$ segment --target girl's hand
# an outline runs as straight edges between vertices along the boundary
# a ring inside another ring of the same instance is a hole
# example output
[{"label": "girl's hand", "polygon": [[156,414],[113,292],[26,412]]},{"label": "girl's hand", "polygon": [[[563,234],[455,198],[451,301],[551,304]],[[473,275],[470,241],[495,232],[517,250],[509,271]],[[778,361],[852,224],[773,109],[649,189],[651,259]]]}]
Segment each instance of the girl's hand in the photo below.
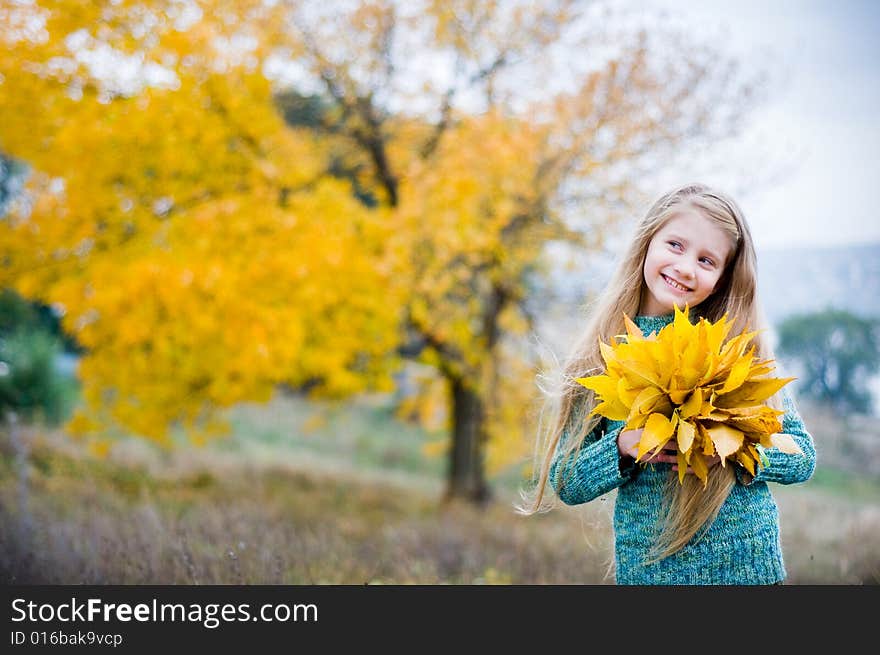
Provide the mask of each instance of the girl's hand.
[{"label": "girl's hand", "polygon": [[[618,449],[621,455],[635,459],[638,454],[638,443],[642,435],[643,429],[623,431],[618,435]],[[677,443],[675,439],[670,439],[658,453],[641,461],[653,463],[672,463],[672,471],[678,471],[677,458]],[[705,460],[706,464],[709,469],[720,463],[721,459],[717,454]],[[694,474],[692,467],[688,466],[686,470],[687,474]]]},{"label": "girl's hand", "polygon": [[[625,457],[630,457],[634,459],[638,456],[638,443],[643,433],[643,429],[621,431],[618,436],[617,443],[620,454]],[[643,460],[643,462],[658,463],[664,462],[673,464],[677,462],[677,445],[675,439],[670,439],[656,454]]]}]

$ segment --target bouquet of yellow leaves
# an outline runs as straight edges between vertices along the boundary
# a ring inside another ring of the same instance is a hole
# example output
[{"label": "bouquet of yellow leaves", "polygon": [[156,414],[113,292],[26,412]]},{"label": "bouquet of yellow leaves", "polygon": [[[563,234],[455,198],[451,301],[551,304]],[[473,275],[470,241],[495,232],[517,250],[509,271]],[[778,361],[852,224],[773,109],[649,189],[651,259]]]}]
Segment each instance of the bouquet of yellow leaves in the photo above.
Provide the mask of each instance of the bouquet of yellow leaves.
[{"label": "bouquet of yellow leaves", "polygon": [[792,436],[779,433],[782,428],[779,418],[783,413],[763,403],[794,378],[767,377],[774,370],[773,359],[757,360],[750,342],[757,332],[745,332],[724,342],[731,328],[724,317],[713,324],[704,318],[694,325],[687,319],[687,306],[683,312],[676,307],[673,322],[646,338],[628,316],[624,315],[627,335],[612,345],[599,343],[606,366],[606,373],[575,380],[595,393],[599,401],[590,414],[626,422],[625,430],[644,428],[638,447],[637,461],[653,456],[672,438],[676,439],[679,482],[683,480],[689,465],[705,486],[709,469],[706,459],[718,454],[723,467],[728,459],[739,463],[754,476],[756,469],[767,463],[763,448],[775,447],[786,453],[802,453]]}]

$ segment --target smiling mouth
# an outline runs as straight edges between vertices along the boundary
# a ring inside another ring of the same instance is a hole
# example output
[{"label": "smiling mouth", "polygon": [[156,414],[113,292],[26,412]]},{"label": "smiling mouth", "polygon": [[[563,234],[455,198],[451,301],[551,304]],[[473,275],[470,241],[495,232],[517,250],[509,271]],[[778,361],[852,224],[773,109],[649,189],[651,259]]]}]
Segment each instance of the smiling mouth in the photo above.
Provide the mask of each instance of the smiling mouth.
[{"label": "smiling mouth", "polygon": [[690,292],[691,289],[666,276],[666,275],[661,274],[661,276],[667,284],[669,286],[674,289],[678,291],[685,292]]}]

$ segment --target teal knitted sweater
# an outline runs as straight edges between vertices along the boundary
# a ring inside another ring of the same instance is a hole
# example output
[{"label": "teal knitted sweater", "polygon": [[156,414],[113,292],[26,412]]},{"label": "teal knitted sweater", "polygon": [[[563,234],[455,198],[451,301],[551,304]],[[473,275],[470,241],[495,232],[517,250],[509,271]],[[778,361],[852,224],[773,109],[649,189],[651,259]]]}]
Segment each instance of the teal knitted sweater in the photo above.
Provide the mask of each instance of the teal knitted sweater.
[{"label": "teal knitted sweater", "polygon": [[[816,455],[813,441],[798,413],[791,395],[783,388],[784,413],[781,431],[794,437],[804,454],[786,454],[774,449],[766,450],[769,465],[757,470],[753,479],[740,467],[736,468],[737,481],[712,524],[698,532],[680,551],[658,562],[647,565],[644,561],[658,533],[657,524],[661,507],[662,490],[671,465],[666,463],[647,465],[633,463],[625,464],[617,449],[617,437],[624,425],[623,421],[602,420],[588,436],[576,459],[560,467],[561,456],[558,451],[551,467],[550,483],[560,499],[569,506],[585,503],[617,489],[614,515],[616,583],[632,585],[745,585],[778,583],[786,577],[780,540],[777,506],[766,483],[792,484],[807,481],[813,475]],[[658,331],[674,319],[671,313],[664,316],[637,316],[635,322],[645,335]]]}]

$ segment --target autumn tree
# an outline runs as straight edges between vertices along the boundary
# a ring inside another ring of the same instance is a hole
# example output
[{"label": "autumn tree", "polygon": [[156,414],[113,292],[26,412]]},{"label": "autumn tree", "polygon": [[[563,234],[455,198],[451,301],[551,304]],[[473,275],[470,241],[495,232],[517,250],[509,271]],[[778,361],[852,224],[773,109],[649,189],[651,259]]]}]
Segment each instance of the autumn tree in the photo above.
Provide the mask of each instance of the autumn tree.
[{"label": "autumn tree", "polygon": [[406,352],[436,367],[447,391],[451,433],[448,496],[482,500],[488,496],[484,465],[497,468],[517,459],[530,430],[526,409],[534,393],[534,369],[522,337],[535,331],[540,306],[529,292],[548,265],[544,245],[561,241],[578,247],[585,256],[601,245],[604,232],[638,200],[633,178],[660,165],[671,152],[694,140],[718,138],[736,129],[754,89],[736,78],[735,62],[660,27],[632,28],[638,17],[589,8],[583,13],[578,2],[363,2],[342,13],[340,3],[298,2],[289,16],[289,25],[297,43],[297,84],[321,94],[334,110],[323,113],[323,133],[347,140],[352,159],[378,189],[412,264],[405,316]]},{"label": "autumn tree", "polygon": [[[678,148],[735,131],[753,91],[721,54],[653,21],[571,1],[263,2],[256,0],[60,1],[3,3],[0,150],[33,167],[26,195],[1,226],[0,283],[66,310],[65,325],[89,351],[81,369],[89,411],[73,422],[80,431],[113,424],[162,440],[175,422],[199,433],[211,432],[216,408],[267,396],[280,381],[338,397],[370,388],[388,389],[402,357],[434,367],[447,395],[450,440],[448,496],[483,501],[490,495],[485,473],[520,460],[532,428],[527,411],[536,392],[526,338],[542,308],[533,292],[549,265],[546,245],[563,243],[588,256],[640,197],[634,180],[664,164]],[[275,106],[282,95],[299,100],[299,122]],[[137,69],[137,82],[101,69],[109,56],[119,70]]]},{"label": "autumn tree", "polygon": [[[268,399],[277,383],[298,386],[314,380],[326,395],[344,396],[372,386],[388,388],[399,313],[392,257],[386,257],[386,231],[382,210],[370,211],[352,195],[351,184],[325,173],[325,149],[311,134],[287,128],[273,104],[271,85],[258,66],[263,55],[250,34],[271,35],[272,12],[257,2],[215,2],[205,6],[172,0],[151,2],[57,2],[4,4],[0,42],[4,46],[0,108],[0,149],[33,168],[26,189],[0,226],[0,283],[30,298],[64,308],[63,325],[87,351],[79,367],[86,407],[71,422],[72,431],[86,433],[122,429],[168,443],[172,426],[183,426],[196,440],[225,429],[216,410],[241,401]],[[131,79],[112,73],[132,69]]]}]

